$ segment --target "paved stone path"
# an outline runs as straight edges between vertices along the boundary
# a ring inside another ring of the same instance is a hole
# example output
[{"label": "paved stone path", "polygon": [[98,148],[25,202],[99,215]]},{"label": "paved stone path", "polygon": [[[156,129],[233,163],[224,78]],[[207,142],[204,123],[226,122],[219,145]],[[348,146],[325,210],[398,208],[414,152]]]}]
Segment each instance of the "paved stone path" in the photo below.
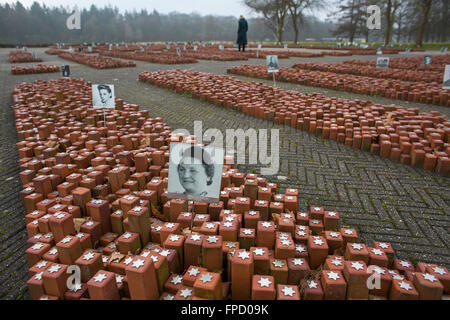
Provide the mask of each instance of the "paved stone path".
[{"label": "paved stone path", "polygon": [[[356,228],[362,241],[370,245],[375,240],[388,241],[392,243],[399,258],[436,263],[450,267],[450,209],[450,179],[374,156],[368,153],[288,127],[252,117],[137,81],[139,72],[166,69],[185,68],[225,75],[227,66],[249,63],[261,64],[264,60],[256,60],[237,62],[216,62],[202,61],[198,64],[182,66],[168,66],[137,62],[137,68],[98,70],[43,54],[44,50],[38,49],[46,64],[71,64],[72,77],[82,77],[92,82],[116,84],[116,96],[151,110],[151,116],[159,116],[174,129],[185,128],[193,134],[193,125],[196,120],[203,120],[203,129],[216,128],[223,132],[227,129],[280,129],[280,153],[281,159],[279,177],[270,177],[271,182],[278,182],[282,192],[288,185],[300,189],[300,209],[305,210],[311,205],[319,205],[340,212],[343,224]],[[12,108],[12,89],[15,84],[37,80],[58,78],[59,74],[13,76],[9,74],[11,64],[7,61],[9,49],[0,49],[0,276],[0,299],[19,299],[28,297],[27,291],[28,269],[25,258],[26,242],[24,211],[18,193],[21,189],[14,122]],[[282,88],[356,99],[363,99],[385,104],[397,104],[407,107],[419,107],[425,111],[436,110],[450,118],[450,110],[443,107],[401,102],[393,100],[288,84],[279,84]],[[299,59],[280,60],[282,66],[288,66],[301,61],[321,61],[336,62],[355,57],[326,57],[318,59]],[[259,168],[248,165],[240,165],[241,171],[259,173]],[[362,55],[361,59],[374,59]],[[243,77],[238,77],[250,81],[256,80]]]}]

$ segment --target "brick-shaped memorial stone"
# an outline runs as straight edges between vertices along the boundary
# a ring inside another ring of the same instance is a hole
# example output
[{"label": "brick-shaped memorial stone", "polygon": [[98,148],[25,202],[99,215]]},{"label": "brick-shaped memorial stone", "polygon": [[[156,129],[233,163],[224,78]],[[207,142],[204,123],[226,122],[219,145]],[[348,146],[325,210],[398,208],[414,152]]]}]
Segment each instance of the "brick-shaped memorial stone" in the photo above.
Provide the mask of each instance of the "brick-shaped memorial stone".
[{"label": "brick-shaped memorial stone", "polygon": [[120,300],[120,296],[116,281],[116,276],[114,273],[101,270],[97,272],[95,276],[88,281],[87,283],[89,294],[91,300]]},{"label": "brick-shaped memorial stone", "polygon": [[272,276],[264,275],[254,275],[252,278],[252,293],[251,300],[275,300],[276,298],[275,280]]}]

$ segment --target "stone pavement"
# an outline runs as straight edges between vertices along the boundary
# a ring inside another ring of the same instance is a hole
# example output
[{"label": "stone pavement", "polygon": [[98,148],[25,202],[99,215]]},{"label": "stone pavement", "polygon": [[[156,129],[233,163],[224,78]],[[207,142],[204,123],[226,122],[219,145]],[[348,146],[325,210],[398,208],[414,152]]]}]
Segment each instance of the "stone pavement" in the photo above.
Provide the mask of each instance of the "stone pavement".
[{"label": "stone pavement", "polygon": [[[237,62],[218,62],[202,61],[198,64],[182,66],[168,66],[137,62],[137,68],[98,70],[43,54],[44,50],[38,49],[46,64],[71,64],[72,77],[82,77],[93,82],[115,84],[117,96],[148,109],[153,117],[162,117],[173,129],[184,128],[193,133],[194,121],[203,120],[203,129],[216,128],[225,133],[226,129],[280,129],[280,171],[277,176],[269,177],[270,181],[279,183],[281,191],[290,186],[298,188],[300,192],[300,209],[305,210],[311,205],[320,205],[329,210],[339,211],[344,225],[355,227],[362,241],[370,245],[374,239],[391,242],[400,258],[441,264],[450,268],[450,209],[450,179],[384,159],[308,133],[252,117],[137,81],[139,72],[166,69],[187,68],[224,75],[228,66],[251,63],[260,64],[264,60],[256,60]],[[59,78],[59,74],[13,76],[9,74],[11,64],[7,61],[9,49],[0,49],[0,276],[0,299],[16,299],[27,298],[28,269],[24,255],[27,237],[25,227],[24,211],[18,193],[21,189],[18,164],[17,141],[12,110],[12,89],[14,85],[24,81]],[[331,96],[370,100],[378,103],[395,104],[400,102],[384,98],[365,96],[288,84],[280,84],[281,88],[298,90],[304,92],[318,92]],[[280,60],[282,66],[289,66],[300,61],[340,61],[354,57],[327,57],[318,59],[297,59]],[[399,103],[405,107],[419,107],[425,111],[436,110],[450,117],[450,110],[443,107],[408,103]],[[240,171],[259,173],[259,167],[241,164]],[[357,58],[366,59],[374,58],[364,56]],[[238,77],[250,81],[256,81],[248,78]]]}]

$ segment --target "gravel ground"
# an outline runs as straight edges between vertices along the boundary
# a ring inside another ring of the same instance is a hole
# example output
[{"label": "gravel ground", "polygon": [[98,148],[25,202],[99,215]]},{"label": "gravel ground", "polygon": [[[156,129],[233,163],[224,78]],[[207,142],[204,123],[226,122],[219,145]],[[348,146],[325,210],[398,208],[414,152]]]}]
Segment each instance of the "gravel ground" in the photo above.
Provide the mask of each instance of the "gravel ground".
[{"label": "gravel ground", "polygon": [[[306,210],[309,205],[318,205],[341,212],[342,225],[355,227],[362,241],[371,246],[373,240],[389,241],[393,244],[398,257],[416,262],[421,261],[437,263],[450,268],[450,229],[450,179],[384,159],[302,131],[261,120],[137,81],[138,74],[143,71],[186,68],[218,74],[226,74],[227,67],[243,64],[263,64],[263,60],[253,60],[236,62],[218,62],[202,61],[196,64],[169,66],[138,62],[136,68],[99,70],[44,54],[44,49],[36,49],[46,64],[70,64],[72,77],[81,77],[93,82],[116,84],[116,96],[150,110],[153,117],[163,117],[164,121],[174,129],[185,128],[193,134],[193,123],[197,120],[203,120],[203,129],[216,128],[223,132],[227,129],[278,129],[280,133],[280,172],[269,180],[279,183],[282,193],[289,185],[300,189],[300,210]],[[18,164],[17,137],[15,133],[11,91],[14,85],[39,79],[57,79],[60,74],[50,74],[11,76],[8,58],[9,49],[0,49],[0,208],[0,299],[19,299],[28,298],[26,282],[29,277],[24,253],[27,239],[25,227],[24,211],[18,193],[21,189]],[[377,103],[400,105],[406,107],[418,107],[424,111],[436,110],[450,118],[450,110],[444,107],[411,103],[379,97],[373,97],[291,84],[279,83],[279,87],[306,92],[317,92],[330,96],[367,100]],[[313,61],[336,62],[351,59],[374,59],[373,55],[348,57],[298,58],[280,60],[280,65],[287,67],[299,62]],[[259,173],[259,166],[239,165],[241,171]],[[260,81],[251,78],[237,77],[249,81]],[[401,54],[392,57],[413,55]]]}]

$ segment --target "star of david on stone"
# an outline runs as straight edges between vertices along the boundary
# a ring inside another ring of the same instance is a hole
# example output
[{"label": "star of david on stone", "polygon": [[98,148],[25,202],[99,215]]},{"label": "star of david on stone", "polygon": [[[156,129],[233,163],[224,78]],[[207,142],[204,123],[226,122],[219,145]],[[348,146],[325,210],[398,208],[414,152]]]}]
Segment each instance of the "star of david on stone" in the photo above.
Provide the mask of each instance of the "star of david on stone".
[{"label": "star of david on stone", "polygon": [[334,272],[329,272],[327,275],[329,279],[332,279],[336,281],[336,280],[340,279],[340,277],[338,273]]},{"label": "star of david on stone", "polygon": [[189,217],[192,215],[189,213],[184,213],[183,216],[185,217]]},{"label": "star of david on stone", "polygon": [[301,237],[302,237],[306,236],[306,232],[302,231],[297,231],[297,235]]},{"label": "star of david on stone", "polygon": [[246,251],[241,251],[243,252],[239,252],[238,257],[242,259],[242,260],[249,259],[250,259],[250,253]]},{"label": "star of david on stone", "polygon": [[376,255],[381,256],[383,255],[383,251],[382,251],[378,249],[374,249],[373,248],[372,253]]},{"label": "star of david on stone", "polygon": [[271,226],[273,225],[269,222],[263,222],[262,225],[262,227],[267,228],[273,227]]},{"label": "star of david on stone", "polygon": [[175,227],[176,226],[172,223],[167,223],[166,226],[166,228],[171,229]]},{"label": "star of david on stone", "polygon": [[49,273],[55,273],[59,271],[62,267],[59,265],[54,265],[52,266],[48,269]]},{"label": "star of david on stone", "polygon": [[388,249],[389,247],[389,245],[385,243],[379,243],[379,247],[381,247],[383,249]]},{"label": "star of david on stone", "polygon": [[193,268],[188,271],[189,276],[197,277],[200,272],[198,268]]},{"label": "star of david on stone", "polygon": [[127,265],[128,265],[134,260],[130,257],[128,257],[128,258],[124,260],[124,264]]},{"label": "star of david on stone", "polygon": [[192,295],[192,290],[190,289],[183,289],[185,290],[181,290],[180,295],[181,297],[186,298]]},{"label": "star of david on stone", "polygon": [[162,299],[166,301],[170,301],[174,300],[174,296],[169,294],[167,295]]},{"label": "star of david on stone", "polygon": [[201,215],[196,215],[197,218],[201,220],[205,219],[207,217],[205,215],[199,214]]},{"label": "star of david on stone", "polygon": [[396,280],[404,280],[404,277],[400,275],[395,274],[394,276],[393,274],[393,279]]},{"label": "star of david on stone", "polygon": [[174,242],[178,241],[180,238],[178,235],[173,235],[169,237],[169,241]]},{"label": "star of david on stone", "polygon": [[348,235],[352,235],[353,233],[353,231],[349,229],[347,229],[343,232]]},{"label": "star of david on stone", "polygon": [[331,237],[335,238],[339,238],[340,237],[340,233],[335,232],[331,232],[330,235]]},{"label": "star of david on stone", "polygon": [[43,268],[43,267],[47,266],[47,261],[42,261],[38,263],[37,263],[36,267],[39,269]]},{"label": "star of david on stone", "polygon": [[436,282],[437,280],[437,278],[433,275],[426,273],[428,274],[424,274],[423,277],[424,279],[429,281],[432,282]]},{"label": "star of david on stone", "polygon": [[312,224],[319,224],[322,222],[318,220],[312,220],[312,222],[311,220]]},{"label": "star of david on stone", "polygon": [[42,280],[42,278],[43,272],[39,272],[41,273],[36,273],[34,279],[37,280]]},{"label": "star of david on stone", "polygon": [[324,244],[323,240],[319,239],[314,239],[314,243],[315,245],[319,245],[320,246]]},{"label": "star of david on stone", "polygon": [[292,260],[294,265],[299,266],[303,265],[303,260],[298,258]]},{"label": "star of david on stone", "polygon": [[79,233],[75,236],[80,239],[84,237],[86,235],[83,233]]},{"label": "star of david on stone", "polygon": [[399,264],[403,267],[408,268],[410,267],[410,263],[406,261],[400,261]]},{"label": "star of david on stone", "polygon": [[256,216],[257,214],[257,212],[255,211],[250,211],[247,213],[251,216]]},{"label": "star of david on stone", "polygon": [[269,278],[260,278],[260,280],[258,282],[259,284],[262,288],[265,287],[269,288],[272,283]]},{"label": "star of david on stone", "polygon": [[51,255],[56,255],[58,253],[56,248],[55,248],[49,251],[50,256]]},{"label": "star of david on stone", "polygon": [[95,278],[94,276],[94,282],[103,282],[107,277],[107,275],[102,273],[98,274]]},{"label": "star of david on stone", "polygon": [[132,235],[131,233],[127,233],[123,235],[123,239],[129,239],[133,236]]},{"label": "star of david on stone", "polygon": [[358,250],[359,251],[363,249],[363,246],[361,244],[357,244],[353,243],[352,246],[352,247],[354,250]]},{"label": "star of david on stone", "polygon": [[209,236],[207,239],[208,242],[211,243],[217,243],[219,239],[215,236]]},{"label": "star of david on stone", "polygon": [[83,256],[83,260],[89,261],[89,260],[93,259],[95,255],[91,252],[88,253]]},{"label": "star of david on stone", "polygon": [[69,289],[73,292],[76,292],[82,289],[81,283],[76,283]]},{"label": "star of david on stone", "polygon": [[213,276],[209,273],[205,274],[204,274],[200,277],[200,281],[204,282],[202,283],[212,282]]},{"label": "star of david on stone", "polygon": [[301,245],[297,245],[296,247],[296,251],[300,252],[301,253],[306,251],[305,247]]},{"label": "star of david on stone", "polygon": [[122,283],[123,279],[123,276],[119,275],[117,276],[116,277],[116,282],[118,283]]},{"label": "star of david on stone", "polygon": [[33,245],[31,249],[34,250],[40,250],[44,245],[42,243],[38,243],[34,245]]},{"label": "star of david on stone", "polygon": [[291,241],[289,240],[283,240],[282,239],[281,244],[285,246],[290,246],[291,245]]},{"label": "star of david on stone", "polygon": [[209,223],[204,226],[208,229],[214,229],[215,228],[215,224],[211,223]]},{"label": "star of david on stone", "polygon": [[364,268],[364,265],[359,262],[352,262],[352,268],[353,268],[358,271],[361,270],[365,269]]},{"label": "star of david on stone", "polygon": [[236,243],[232,242],[227,242],[226,247],[231,248],[229,249],[236,248]]},{"label": "star of david on stone", "polygon": [[310,281],[309,280],[308,285],[310,289],[316,289],[318,288],[318,284],[314,281]]},{"label": "star of david on stone", "polygon": [[297,226],[297,229],[302,231],[306,231],[307,229],[307,227],[305,226]]},{"label": "star of david on stone", "polygon": [[94,222],[90,221],[86,223],[86,226],[93,226],[94,224]]},{"label": "star of david on stone", "polygon": [[176,276],[172,278],[171,283],[175,285],[181,284],[182,282],[182,278],[180,276]]},{"label": "star of david on stone", "polygon": [[257,256],[263,256],[265,254],[265,250],[261,248],[257,248],[252,252]]},{"label": "star of david on stone", "polygon": [[409,283],[407,283],[403,281],[399,282],[400,289],[401,288],[408,291],[411,290],[412,290],[412,288]]},{"label": "star of david on stone", "polygon": [[252,235],[253,233],[254,232],[250,229],[244,229],[242,230],[243,234],[248,235]]},{"label": "star of david on stone", "polygon": [[342,261],[338,259],[335,259],[331,261],[331,265],[332,264],[336,266],[340,266],[344,263]]},{"label": "star of david on stone", "polygon": [[38,234],[34,236],[35,239],[39,239],[44,236],[42,234]]},{"label": "star of david on stone", "polygon": [[68,243],[72,241],[72,238],[71,237],[68,237],[64,238],[61,242],[64,244]]},{"label": "star of david on stone", "polygon": [[275,267],[280,268],[284,267],[284,262],[280,260],[274,260],[272,263]]},{"label": "star of david on stone", "polygon": [[132,266],[137,269],[138,269],[143,266],[145,265],[145,264],[144,260],[140,259],[133,261]]},{"label": "star of david on stone", "polygon": [[200,235],[196,234],[193,235],[189,238],[193,241],[197,241],[201,240],[201,239]]},{"label": "star of david on stone", "polygon": [[432,270],[434,270],[434,272],[441,275],[445,275],[447,273],[444,269],[439,267],[436,267]]},{"label": "star of david on stone", "polygon": [[285,296],[288,296],[293,297],[295,293],[295,291],[291,288],[293,287],[288,287],[286,286],[281,290]]},{"label": "star of david on stone", "polygon": [[233,226],[234,225],[230,222],[225,222],[224,224],[224,228],[225,227],[229,228]]},{"label": "star of david on stone", "polygon": [[161,231],[162,227],[160,226],[158,226],[154,229],[158,232]]},{"label": "star of david on stone", "polygon": [[336,215],[336,213],[334,212],[328,212],[328,215],[331,217],[335,217]]},{"label": "star of david on stone", "polygon": [[65,214],[60,214],[56,215],[57,220],[58,219],[61,219],[65,217]]}]

